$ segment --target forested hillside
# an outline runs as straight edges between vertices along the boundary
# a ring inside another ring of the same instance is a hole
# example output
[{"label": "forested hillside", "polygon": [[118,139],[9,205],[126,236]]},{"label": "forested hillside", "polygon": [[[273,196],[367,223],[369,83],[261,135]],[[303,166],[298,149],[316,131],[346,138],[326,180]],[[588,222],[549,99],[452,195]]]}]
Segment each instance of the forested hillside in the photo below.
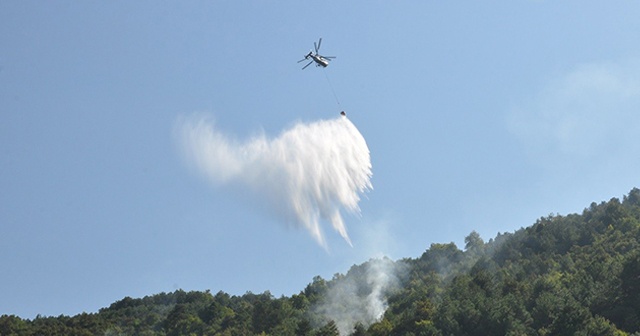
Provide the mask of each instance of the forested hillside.
[{"label": "forested hillside", "polygon": [[336,274],[330,281],[317,277],[297,295],[276,298],[268,292],[235,296],[224,293],[174,291],[136,299],[127,297],[98,312],[73,316],[40,317],[30,320],[8,315],[0,316],[0,335],[317,335],[510,335],[640,335],[640,190],[635,188],[621,201],[615,198],[599,204],[593,203],[580,214],[546,216],[539,219],[531,226],[512,233],[500,234],[486,242],[475,232],[468,234],[462,250],[454,244],[432,244],[420,257],[393,261],[387,259],[373,260],[354,266],[345,274]]}]

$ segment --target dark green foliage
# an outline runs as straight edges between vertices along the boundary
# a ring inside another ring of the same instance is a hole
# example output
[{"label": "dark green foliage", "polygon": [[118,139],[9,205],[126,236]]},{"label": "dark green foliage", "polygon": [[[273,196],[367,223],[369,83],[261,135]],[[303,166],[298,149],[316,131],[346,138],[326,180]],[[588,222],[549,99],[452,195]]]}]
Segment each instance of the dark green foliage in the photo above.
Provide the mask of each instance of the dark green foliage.
[{"label": "dark green foliage", "polygon": [[351,332],[351,336],[366,336],[366,329],[363,324],[358,322],[354,327],[354,329],[352,333]]},{"label": "dark green foliage", "polygon": [[[403,274],[396,274],[400,288],[385,292],[388,307],[384,316],[375,323],[357,322],[347,334],[354,335],[635,335],[640,335],[640,190],[635,188],[621,201],[615,198],[599,204],[593,203],[580,214],[546,216],[539,219],[531,226],[512,233],[501,234],[485,243],[478,233],[473,231],[465,239],[464,252],[454,244],[433,244],[418,258],[396,262]],[[72,316],[41,317],[29,320],[10,315],[0,315],[0,335],[252,335],[299,335],[306,336],[339,335],[338,324],[314,308],[329,300],[330,290],[340,288],[341,283],[358,283],[356,295],[365,296],[372,292],[365,272],[375,264],[371,261],[361,265],[354,265],[345,275],[337,274],[329,282],[318,276],[298,294],[287,297],[274,298],[269,292],[234,296],[221,292],[213,295],[208,291],[162,293],[138,299],[126,297],[95,313]]]},{"label": "dark green foliage", "polygon": [[27,322],[23,320],[18,317],[14,316],[2,315],[4,316],[0,316],[0,335],[12,336],[15,335],[24,335],[29,330],[29,326]]},{"label": "dark green foliage", "polygon": [[339,336],[340,334],[336,325],[334,321],[332,320],[331,320],[324,326],[317,331],[316,335],[319,336]]}]

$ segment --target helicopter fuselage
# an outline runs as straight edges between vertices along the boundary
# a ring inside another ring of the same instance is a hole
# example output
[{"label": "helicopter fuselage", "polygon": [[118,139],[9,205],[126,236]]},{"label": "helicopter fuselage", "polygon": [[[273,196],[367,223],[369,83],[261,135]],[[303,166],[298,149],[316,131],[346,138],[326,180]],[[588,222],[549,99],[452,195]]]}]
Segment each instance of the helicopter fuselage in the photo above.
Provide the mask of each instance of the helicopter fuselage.
[{"label": "helicopter fuselage", "polygon": [[311,58],[316,62],[316,66],[318,66],[327,67],[329,64],[329,60],[328,60],[324,58],[320,55],[310,55]]},{"label": "helicopter fuselage", "polygon": [[[316,66],[320,66],[324,68],[328,66],[331,59],[335,58],[335,56],[323,56],[319,54],[319,51],[322,40],[322,38],[320,38],[317,44],[314,41],[314,50],[311,50],[302,60],[298,61],[298,63],[302,62],[306,60],[308,63],[302,68],[303,70],[315,62]],[[311,60],[309,61],[309,57]],[[315,54],[314,52],[315,49]]]}]

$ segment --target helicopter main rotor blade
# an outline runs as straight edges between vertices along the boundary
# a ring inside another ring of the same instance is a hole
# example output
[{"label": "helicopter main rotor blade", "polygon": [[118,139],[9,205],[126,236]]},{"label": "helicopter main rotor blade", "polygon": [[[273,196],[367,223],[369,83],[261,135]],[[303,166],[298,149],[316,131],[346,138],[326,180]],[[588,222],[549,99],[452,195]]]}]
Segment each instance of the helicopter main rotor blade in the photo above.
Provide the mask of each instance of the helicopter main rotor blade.
[{"label": "helicopter main rotor blade", "polygon": [[337,57],[333,56],[321,56],[324,58],[329,59],[333,59]]},{"label": "helicopter main rotor blade", "polygon": [[318,53],[321,45],[322,39],[323,38],[319,38],[319,40],[317,46],[316,45],[314,41],[314,46],[316,46],[316,53]]},{"label": "helicopter main rotor blade", "polygon": [[309,59],[305,58],[296,62],[299,63],[304,61]]},{"label": "helicopter main rotor blade", "polygon": [[310,62],[301,69],[303,70],[313,63],[313,61]]}]

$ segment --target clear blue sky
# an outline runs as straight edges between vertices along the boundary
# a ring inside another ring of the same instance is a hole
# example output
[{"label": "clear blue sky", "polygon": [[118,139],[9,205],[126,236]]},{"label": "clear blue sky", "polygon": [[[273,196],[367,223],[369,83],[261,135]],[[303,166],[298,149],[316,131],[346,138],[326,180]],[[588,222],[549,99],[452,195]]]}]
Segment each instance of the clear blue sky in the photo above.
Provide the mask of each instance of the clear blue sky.
[{"label": "clear blue sky", "polygon": [[[26,316],[90,313],[126,296],[140,297],[174,289],[223,291],[238,295],[269,290],[276,296],[298,293],[317,275],[327,278],[376,256],[417,257],[433,243],[455,242],[462,249],[464,237],[476,229],[486,241],[500,232],[510,232],[534,223],[541,215],[581,212],[589,203],[619,197],[640,184],[640,2],[620,1],[613,4],[596,1],[491,1],[487,2],[393,1],[180,1],[7,1],[0,1],[0,314]],[[188,168],[176,147],[172,131],[179,116],[202,112],[215,117],[219,129],[240,140],[261,132],[274,137],[295,123],[334,118],[343,108],[368,142],[373,166],[373,189],[360,203],[362,216],[344,216],[354,247],[326,228],[327,252],[306,231],[291,228],[247,202],[232,185],[215,186]],[[311,67],[303,71],[297,62],[323,36],[322,52],[338,57],[325,69]]]}]

